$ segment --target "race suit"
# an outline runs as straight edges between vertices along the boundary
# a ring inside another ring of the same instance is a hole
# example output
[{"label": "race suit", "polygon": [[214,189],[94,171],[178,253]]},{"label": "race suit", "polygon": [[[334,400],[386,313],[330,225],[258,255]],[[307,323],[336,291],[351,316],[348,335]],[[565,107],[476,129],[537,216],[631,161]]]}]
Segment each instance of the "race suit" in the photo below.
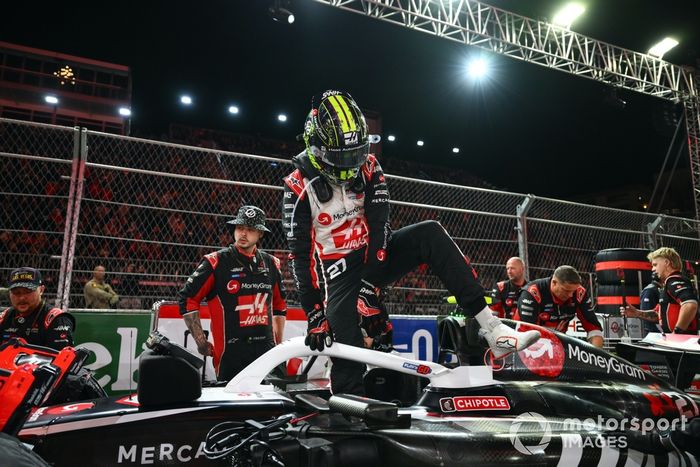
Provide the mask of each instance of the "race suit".
[{"label": "race suit", "polygon": [[179,307],[181,315],[199,310],[201,301],[206,300],[211,316],[210,328],[213,338],[213,362],[218,381],[229,380],[258,357],[274,346],[272,327],[272,316],[286,316],[285,292],[282,284],[279,259],[257,249],[249,256],[232,245],[227,248],[206,255],[180,292]]},{"label": "race suit", "polygon": [[579,286],[572,297],[563,302],[553,295],[550,288],[551,277],[531,281],[524,287],[519,298],[517,312],[521,321],[528,322],[554,329],[565,334],[570,321],[576,316],[587,333],[587,337],[603,336],[602,328],[594,311],[595,307],[586,290],[583,286]]},{"label": "race suit", "polygon": [[[472,316],[485,308],[483,290],[476,279],[476,274],[458,248],[440,224],[434,221],[423,222],[391,232],[389,225],[389,192],[381,167],[372,154],[362,166],[359,175],[350,185],[332,185],[323,180],[304,153],[293,158],[296,169],[284,179],[283,212],[283,227],[291,250],[290,259],[302,307],[308,316],[315,311],[325,309],[328,321],[337,341],[359,347],[363,345],[362,334],[358,325],[357,308],[358,293],[363,279],[375,287],[383,287],[395,281],[423,263],[427,263],[442,280],[468,314]],[[331,372],[331,385],[334,393],[363,394],[362,380],[365,364],[340,360],[334,360]],[[325,294],[320,291],[316,267],[318,259],[325,284]]]},{"label": "race suit", "polygon": [[522,288],[525,284],[524,282],[520,286],[516,285],[510,280],[497,282],[497,283],[490,293],[492,300],[490,307],[496,313],[499,318],[512,319],[517,311],[517,304]]},{"label": "race suit", "polygon": [[[659,313],[663,330],[667,333],[673,332],[679,317],[681,306],[686,303],[698,303],[698,298],[691,282],[679,272],[674,272],[665,280],[663,291],[660,295],[659,300]],[[683,334],[697,334],[698,330],[698,319],[696,315],[688,326],[687,330],[679,333]]]},{"label": "race suit", "polygon": [[65,347],[74,345],[73,336],[75,325],[75,319],[71,314],[60,309],[51,307],[43,299],[38,308],[33,312],[27,315],[20,314],[12,306],[0,312],[0,343],[14,337],[23,338],[30,344],[48,347],[59,350]]}]

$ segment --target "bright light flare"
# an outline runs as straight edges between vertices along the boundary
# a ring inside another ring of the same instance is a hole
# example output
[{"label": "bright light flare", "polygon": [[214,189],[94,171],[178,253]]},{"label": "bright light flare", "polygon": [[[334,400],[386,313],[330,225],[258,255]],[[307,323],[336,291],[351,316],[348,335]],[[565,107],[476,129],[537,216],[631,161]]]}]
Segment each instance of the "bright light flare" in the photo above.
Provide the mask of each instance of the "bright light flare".
[{"label": "bright light flare", "polygon": [[653,46],[649,49],[648,54],[655,56],[660,59],[670,50],[679,44],[678,41],[669,37],[666,37],[661,41]]},{"label": "bright light flare", "polygon": [[190,95],[182,95],[180,98],[180,102],[184,105],[191,105],[193,101]]},{"label": "bright light flare", "polygon": [[552,20],[553,24],[569,29],[573,23],[579,16],[585,12],[585,8],[583,5],[576,3],[569,3],[557,12]]},{"label": "bright light flare", "polygon": [[481,58],[476,58],[471,61],[468,65],[468,73],[472,78],[479,79],[483,77],[487,74],[488,70],[488,65],[485,59]]}]

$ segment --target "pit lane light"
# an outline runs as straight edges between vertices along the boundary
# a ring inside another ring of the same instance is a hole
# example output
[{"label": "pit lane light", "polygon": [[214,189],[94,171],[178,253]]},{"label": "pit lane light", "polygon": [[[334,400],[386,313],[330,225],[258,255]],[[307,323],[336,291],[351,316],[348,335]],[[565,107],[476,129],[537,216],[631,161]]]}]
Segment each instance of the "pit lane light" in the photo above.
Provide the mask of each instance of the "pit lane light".
[{"label": "pit lane light", "polygon": [[679,44],[677,40],[667,37],[662,40],[656,44],[651,47],[648,52],[649,55],[652,55],[660,59],[670,50]]},{"label": "pit lane light", "polygon": [[57,105],[59,102],[58,98],[56,96],[52,95],[46,95],[44,98],[45,102],[52,105]]},{"label": "pit lane light", "polygon": [[119,115],[126,117],[130,117],[131,115],[131,111],[129,108],[125,107],[120,107],[118,110]]},{"label": "pit lane light", "polygon": [[187,106],[191,105],[193,102],[192,98],[188,95],[184,95],[180,96],[180,103]]},{"label": "pit lane light", "polygon": [[585,11],[585,7],[578,3],[570,3],[566,5],[555,14],[552,21],[554,25],[560,26],[564,28],[569,29],[575,20]]}]

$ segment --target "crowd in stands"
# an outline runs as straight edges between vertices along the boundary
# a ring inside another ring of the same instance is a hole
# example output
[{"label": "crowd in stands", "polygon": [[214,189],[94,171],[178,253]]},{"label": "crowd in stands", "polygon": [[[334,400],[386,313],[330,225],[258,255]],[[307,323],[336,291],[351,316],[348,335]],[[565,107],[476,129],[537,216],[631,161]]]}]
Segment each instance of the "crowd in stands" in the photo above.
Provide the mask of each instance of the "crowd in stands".
[{"label": "crowd in stands", "polygon": [[[233,241],[222,224],[241,204],[252,203],[264,208],[272,220],[279,219],[279,191],[270,187],[279,187],[290,166],[267,161],[246,159],[245,164],[251,164],[242,174],[237,165],[241,159],[206,156],[193,163],[197,155],[177,147],[166,150],[151,143],[107,139],[92,143],[89,161],[118,167],[142,169],[185,177],[169,178],[136,172],[86,167],[74,262],[71,307],[82,307],[82,290],[96,264],[104,264],[115,288],[121,296],[142,296],[145,308],[157,299],[172,298],[202,255]],[[45,280],[50,290],[58,281],[70,180],[70,164],[60,165],[25,159],[2,158],[0,170],[9,175],[3,182],[7,193],[22,193],[0,207],[6,227],[0,235],[0,249],[9,266],[29,263],[45,272]],[[301,143],[172,124],[166,142],[215,150],[253,154],[289,159],[304,148]],[[489,188],[487,183],[464,172],[382,156],[380,160],[386,173],[414,178]],[[395,228],[430,218],[440,220],[450,233],[458,232],[469,222],[472,237],[489,239],[493,226],[471,222],[468,214],[441,216],[437,213],[405,206],[396,206],[392,219]],[[435,303],[436,293],[429,290],[441,288],[438,280],[427,271],[414,271],[396,284],[389,298],[397,302],[429,305]],[[490,241],[467,241],[460,245],[477,263],[500,264],[518,251],[516,231],[510,230],[504,234],[505,249],[494,250]],[[286,266],[286,245],[278,222],[272,222],[273,231],[263,240],[262,247],[278,256]],[[501,276],[502,268],[483,268],[481,280],[488,287]],[[207,179],[241,180],[255,185],[212,185]],[[38,154],[36,147],[2,148],[21,154]],[[588,267],[591,255],[582,251],[579,269]],[[292,289],[292,278],[285,266],[285,284]],[[205,181],[188,179],[198,176]]]}]

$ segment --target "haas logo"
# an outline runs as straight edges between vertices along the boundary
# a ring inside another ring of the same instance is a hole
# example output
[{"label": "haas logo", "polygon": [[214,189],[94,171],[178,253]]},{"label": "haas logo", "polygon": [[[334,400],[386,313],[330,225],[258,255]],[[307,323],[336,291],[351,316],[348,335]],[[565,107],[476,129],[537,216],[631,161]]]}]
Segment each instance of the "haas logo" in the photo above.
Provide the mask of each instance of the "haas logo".
[{"label": "haas logo", "polygon": [[359,132],[352,131],[354,132],[349,132],[343,134],[345,142],[346,145],[357,144],[359,140],[358,133]]},{"label": "haas logo", "polygon": [[365,225],[360,219],[356,218],[355,219],[347,220],[339,227],[332,230],[332,235],[335,247],[339,249],[350,249],[354,250],[358,249],[366,244],[366,239],[367,233]]},{"label": "haas logo", "polygon": [[267,301],[268,297],[268,293],[259,293],[254,296],[251,295],[239,297],[238,304],[235,309],[239,314],[240,327],[264,325],[268,325]]},{"label": "haas logo", "polygon": [[327,213],[322,213],[318,215],[317,219],[320,225],[327,226],[332,223],[331,222],[332,220],[331,216]]}]

